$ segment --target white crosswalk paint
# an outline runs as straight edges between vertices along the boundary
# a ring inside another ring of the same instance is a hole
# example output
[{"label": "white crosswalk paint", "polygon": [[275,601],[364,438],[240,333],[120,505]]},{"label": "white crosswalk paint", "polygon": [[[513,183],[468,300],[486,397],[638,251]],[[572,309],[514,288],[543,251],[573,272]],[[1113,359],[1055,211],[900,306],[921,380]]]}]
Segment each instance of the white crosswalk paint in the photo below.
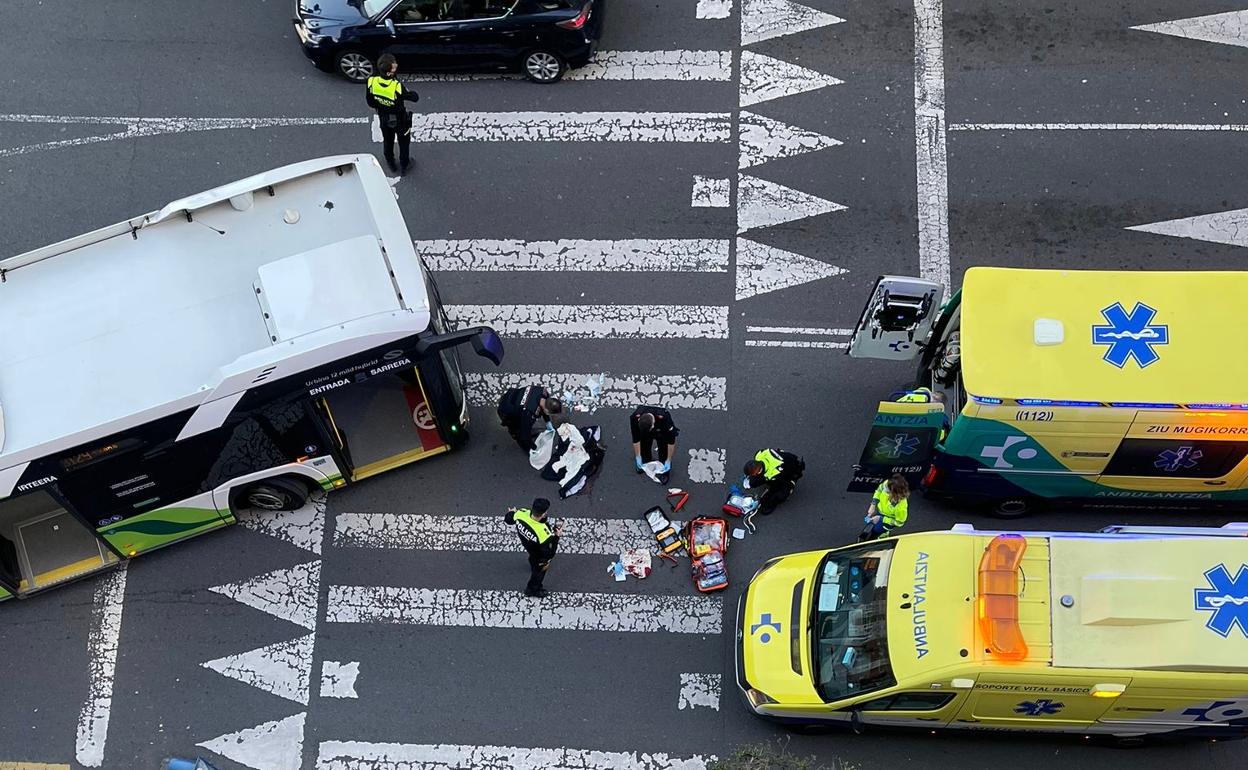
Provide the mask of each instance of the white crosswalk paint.
[{"label": "white crosswalk paint", "polygon": [[842,329],[815,327],[759,326],[747,325],[747,332],[760,333],[791,334],[828,336],[848,336],[853,334],[853,329]]},{"label": "white crosswalk paint", "polygon": [[320,690],[320,697],[343,698],[355,699],[359,697],[355,689],[355,685],[359,674],[360,663],[356,661],[345,663],[327,660],[323,662]]},{"label": "white crosswalk paint", "polygon": [[100,579],[94,590],[91,626],[88,634],[89,676],[88,694],[81,708],[77,722],[75,756],[79,764],[88,767],[100,767],[103,762],[109,726],[126,585],[126,565],[122,564],[117,570]]},{"label": "white crosswalk paint", "polygon": [[844,269],[810,258],[743,238],[737,238],[737,256],[736,297],[738,301],[762,294],[845,273]]},{"label": "white crosswalk paint", "polygon": [[1248,208],[1219,212],[1128,227],[1127,229],[1137,231],[1244,247],[1248,247]]},{"label": "white crosswalk paint", "polygon": [[950,287],[950,243],[948,229],[948,187],[945,83],[943,39],[943,0],[915,0],[915,109],[918,230],[920,276]]},{"label": "white crosswalk paint", "polygon": [[730,206],[731,180],[726,178],[716,178],[694,175],[691,206],[695,208],[713,207],[718,208]]},{"label": "white crosswalk paint", "polygon": [[[726,378],[720,377],[685,375],[608,375],[604,382],[598,406],[606,408],[633,408],[640,403],[662,406],[669,409],[703,409],[719,411],[726,411]],[[508,388],[542,383],[552,391],[579,390],[587,378],[594,375],[583,373],[525,373],[465,372],[469,401],[475,406],[496,406],[499,396]]]},{"label": "white crosswalk paint", "polygon": [[553,241],[528,241],[513,239],[466,239],[462,240],[417,240],[414,245],[433,271],[528,272],[566,271],[571,272],[727,272],[729,261],[729,241],[717,239],[632,239],[616,240],[564,239]]},{"label": "white crosswalk paint", "polygon": [[[591,62],[584,67],[568,70],[563,76],[563,81],[730,81],[732,77],[732,53],[725,51],[701,50],[652,50],[648,51],[598,51]],[[519,79],[525,77],[518,73],[424,73],[401,76],[401,81],[411,83],[434,82],[459,82],[481,80]]]},{"label": "white crosswalk paint", "polygon": [[815,29],[842,22],[843,19],[788,0],[743,0],[741,10],[741,44],[745,46],[770,39]]},{"label": "white crosswalk paint", "polygon": [[264,646],[241,653],[211,660],[200,664],[204,667],[259,689],[299,703],[306,706],[308,702],[315,634],[308,634],[297,638]]},{"label": "white crosswalk paint", "polygon": [[747,347],[805,348],[812,349],[843,349],[848,347],[848,342],[816,341],[792,340],[763,340],[749,339],[744,342]]},{"label": "white crosswalk paint", "polygon": [[1196,40],[1244,47],[1248,47],[1248,10],[1233,11],[1130,27],[1131,29],[1151,32]]},{"label": "white crosswalk paint", "polygon": [[644,633],[720,634],[723,602],[714,596],[656,596],[552,591],[546,598],[536,600],[519,591],[433,589],[408,587],[329,586],[326,621],[337,623],[362,623]]},{"label": "white crosswalk paint", "polygon": [[226,596],[255,609],[315,631],[317,600],[320,572],[320,560],[270,572],[243,581],[211,587],[210,591]]},{"label": "white crosswalk paint", "polygon": [[844,210],[846,206],[763,179],[741,174],[738,183],[737,207],[738,233],[829,213]]},{"label": "white crosswalk paint", "polygon": [[[346,512],[335,517],[334,547],[351,548],[519,553],[523,551],[513,527],[506,524],[501,513],[493,515],[444,515]],[[653,535],[641,518],[624,519],[570,518],[556,517],[565,529],[559,544],[559,553],[609,555],[636,548],[650,548],[654,543]]]},{"label": "white crosswalk paint", "polygon": [[732,0],[698,0],[696,8],[696,18],[701,19],[717,19],[728,18],[732,12]]},{"label": "white crosswalk paint", "polygon": [[321,543],[323,536],[326,501],[324,494],[317,494],[303,507],[294,511],[273,511],[247,510],[239,511],[237,515],[238,523],[247,529],[271,536],[289,543],[319,556],[321,552]]},{"label": "white crosswalk paint", "polygon": [[739,93],[739,105],[743,107],[843,83],[837,78],[791,63],[743,49],[741,55]]},{"label": "white crosswalk paint", "polygon": [[662,753],[623,752],[556,748],[534,748],[445,744],[419,744],[373,743],[354,741],[325,741],[320,744],[315,770],[645,770],[705,770],[715,756],[674,756]]},{"label": "white crosswalk paint", "polygon": [[688,477],[691,482],[698,483],[722,484],[725,478],[726,450],[722,449],[689,449],[690,456],[688,468]]},{"label": "white crosswalk paint", "polygon": [[[411,132],[412,142],[616,142],[715,143],[730,141],[732,116],[726,113],[655,112],[439,112],[414,114]],[[373,141],[380,141],[379,131]]]},{"label": "white crosswalk paint", "polygon": [[680,689],[678,703],[678,710],[693,709],[699,707],[704,707],[719,711],[721,684],[721,674],[681,673],[680,678]]},{"label": "white crosswalk paint", "polygon": [[739,121],[739,168],[744,169],[774,160],[803,154],[842,144],[839,140],[787,124],[777,120],[742,110]]},{"label": "white crosswalk paint", "polygon": [[306,713],[299,713],[281,720],[267,722],[258,726],[223,735],[196,745],[256,770],[300,770],[302,763],[302,751]]},{"label": "white crosswalk paint", "polygon": [[510,305],[481,304],[477,305],[448,305],[445,310],[452,322],[459,326],[490,325],[506,339],[726,339],[728,335],[728,308],[724,306],[668,305]]},{"label": "white crosswalk paint", "polygon": [[948,126],[950,131],[1134,131],[1199,132],[1248,132],[1248,124],[1203,124],[1181,123],[959,123]]}]

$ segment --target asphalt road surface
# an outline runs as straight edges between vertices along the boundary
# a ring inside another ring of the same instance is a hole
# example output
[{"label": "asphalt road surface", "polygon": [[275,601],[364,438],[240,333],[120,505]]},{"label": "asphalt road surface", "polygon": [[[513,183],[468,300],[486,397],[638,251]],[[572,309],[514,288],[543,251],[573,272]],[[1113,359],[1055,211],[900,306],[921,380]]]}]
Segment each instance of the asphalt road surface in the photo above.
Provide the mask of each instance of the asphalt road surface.
[{"label": "asphalt road surface", "polygon": [[[546,581],[567,622],[526,630],[525,560],[481,520],[555,489],[537,479],[485,407],[493,379],[482,368],[469,448],[367,481],[293,517],[264,518],[140,559],[120,577],[85,581],[0,609],[1,759],[135,770],[199,752],[225,770],[369,769],[368,746],[393,743],[420,767],[678,767],[750,742],[791,739],[791,750],[868,768],[1234,768],[1248,763],[1248,745],[1219,743],[1120,751],[1038,736],[888,734],[792,736],[747,714],[732,686],[732,623],[738,593],[760,562],[779,553],[849,542],[860,527],[865,497],[843,492],[876,401],[905,381],[909,367],[848,360],[841,348],[875,277],[885,273],[959,277],[969,265],[1244,269],[1246,238],[1218,222],[1130,229],[1247,206],[1248,112],[1242,77],[1248,62],[1248,20],[1243,1],[1203,0],[807,0],[804,8],[772,0],[610,0],[600,62],[580,78],[549,87],[496,78],[415,83],[422,113],[518,113],[552,141],[526,141],[502,127],[415,144],[415,169],[394,187],[412,233],[438,269],[443,296],[461,318],[486,317],[509,339],[504,371],[575,384],[603,372],[614,400],[584,419],[604,427],[609,463],[589,494],[555,505],[556,516],[585,519]],[[313,69],[297,48],[287,0],[221,0],[196,4],[103,0],[91,3],[8,3],[0,73],[0,223],[8,256],[160,207],[175,198],[297,159],[379,149],[366,123],[328,120],[366,117],[362,89]],[[692,510],[713,511],[724,479],[764,444],[803,453],[810,469],[795,496],[730,554],[732,587],[719,598],[698,602],[685,572],[658,565],[649,580],[615,583],[605,571],[626,522],[660,499],[659,489],[633,473],[624,423],[634,387],[670,404],[682,431],[673,482],[692,491]],[[1117,522],[1173,523],[1174,514],[1052,510],[1020,527],[1085,530]],[[439,609],[406,625],[368,622],[383,586]],[[908,530],[945,528],[974,514],[916,503]],[[575,270],[545,270],[559,240],[591,240]],[[578,113],[596,113],[618,141],[575,141]],[[635,249],[665,249],[670,271],[628,270]],[[494,271],[454,256],[464,240],[501,254]],[[636,113],[684,113],[674,134],[635,125]],[[1132,27],[1237,10],[1240,15],[1149,30]],[[290,118],[281,126],[233,128],[221,118]],[[115,667],[100,641],[120,621]],[[1223,524],[1227,516],[1183,514],[1190,523]]]}]

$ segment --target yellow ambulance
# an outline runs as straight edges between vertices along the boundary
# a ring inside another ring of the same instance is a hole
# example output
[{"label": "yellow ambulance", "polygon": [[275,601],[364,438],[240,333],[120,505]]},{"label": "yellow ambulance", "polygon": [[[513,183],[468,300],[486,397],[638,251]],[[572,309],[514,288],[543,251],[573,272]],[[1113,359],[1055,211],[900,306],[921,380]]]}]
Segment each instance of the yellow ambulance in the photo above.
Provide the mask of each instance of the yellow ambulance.
[{"label": "yellow ambulance", "polygon": [[795,724],[842,724],[859,730],[875,725],[1100,735],[1124,743],[1159,737],[1230,739],[1248,737],[1248,522],[1219,528],[1114,526],[1096,533],[986,532],[961,523],[949,531],[917,533],[835,549],[782,556],[767,562],[752,579],[737,607],[736,680],[748,708],[760,716]]},{"label": "yellow ambulance", "polygon": [[[1044,501],[1061,500],[1106,505],[1160,504],[1170,509],[1208,505],[1248,508],[1248,360],[1235,332],[1243,323],[1248,272],[1122,272],[974,267],[966,272],[961,289],[944,302],[944,286],[923,279],[884,275],[875,286],[847,347],[850,357],[918,361],[918,375],[881,404],[849,489],[870,492],[892,472],[904,473],[914,485],[921,481],[927,494],[969,504],[984,504],[999,517],[1018,516]],[[933,403],[898,403],[897,398],[924,399],[929,389]]]}]

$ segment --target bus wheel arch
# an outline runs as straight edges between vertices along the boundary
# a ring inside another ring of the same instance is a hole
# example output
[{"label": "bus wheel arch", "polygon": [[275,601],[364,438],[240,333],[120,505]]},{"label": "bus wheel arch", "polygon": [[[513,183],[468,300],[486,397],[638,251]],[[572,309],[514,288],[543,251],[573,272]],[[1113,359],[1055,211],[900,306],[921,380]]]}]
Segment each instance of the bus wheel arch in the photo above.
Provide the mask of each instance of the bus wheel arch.
[{"label": "bus wheel arch", "polygon": [[232,493],[232,505],[233,509],[246,508],[274,511],[285,511],[296,510],[305,506],[312,491],[309,481],[299,477],[284,475],[257,480],[241,485]]}]

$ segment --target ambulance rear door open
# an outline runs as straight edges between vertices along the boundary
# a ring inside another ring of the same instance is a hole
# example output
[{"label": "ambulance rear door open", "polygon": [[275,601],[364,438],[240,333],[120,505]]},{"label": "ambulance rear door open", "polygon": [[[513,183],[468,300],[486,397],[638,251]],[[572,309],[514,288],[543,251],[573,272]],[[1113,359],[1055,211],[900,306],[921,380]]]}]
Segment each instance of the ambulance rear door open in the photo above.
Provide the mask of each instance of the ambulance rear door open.
[{"label": "ambulance rear door open", "polygon": [[854,329],[847,352],[852,357],[902,361],[914,359],[922,352],[932,329],[940,315],[944,291],[943,285],[923,279],[900,276],[882,276],[877,281]]},{"label": "ambulance rear door open", "polygon": [[1248,412],[1232,410],[1210,411],[1188,409],[1158,410],[1141,409],[1099,478],[1102,485],[1132,490],[1185,493],[1211,493],[1242,489],[1248,482]]}]

